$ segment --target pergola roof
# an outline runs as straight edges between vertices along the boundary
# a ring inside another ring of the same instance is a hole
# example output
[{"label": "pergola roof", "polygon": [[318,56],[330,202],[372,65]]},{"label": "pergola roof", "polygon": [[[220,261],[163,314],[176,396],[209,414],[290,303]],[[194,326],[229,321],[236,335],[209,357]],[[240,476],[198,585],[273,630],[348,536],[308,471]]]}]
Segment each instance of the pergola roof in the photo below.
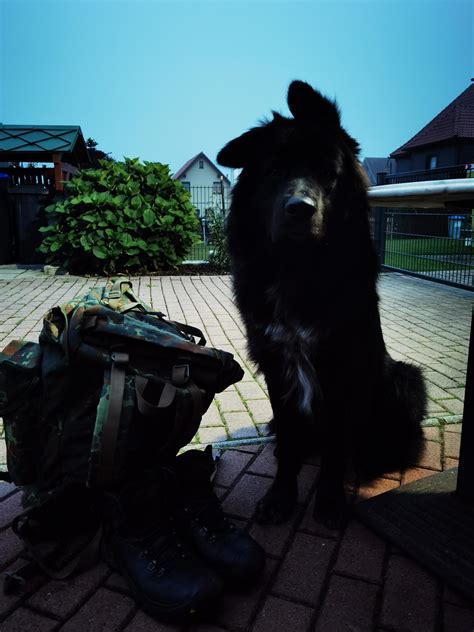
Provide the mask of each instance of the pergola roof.
[{"label": "pergola roof", "polygon": [[62,126],[58,125],[42,126],[20,125],[8,125],[0,124],[0,162],[14,161],[19,162],[53,162],[52,154],[62,154],[61,160],[73,164],[89,163],[90,161],[82,132],[80,126]]}]

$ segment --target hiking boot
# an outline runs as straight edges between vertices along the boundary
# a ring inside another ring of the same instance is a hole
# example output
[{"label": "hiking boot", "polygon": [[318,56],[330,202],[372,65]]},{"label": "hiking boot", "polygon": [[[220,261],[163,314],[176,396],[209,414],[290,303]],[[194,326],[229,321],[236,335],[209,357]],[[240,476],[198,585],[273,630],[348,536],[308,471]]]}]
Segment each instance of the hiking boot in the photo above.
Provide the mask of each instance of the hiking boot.
[{"label": "hiking boot", "polygon": [[204,565],[201,559],[193,554],[177,534],[166,497],[173,488],[172,480],[161,479],[162,473],[149,481],[142,480],[139,486],[134,482],[117,497],[109,497],[107,512],[108,520],[104,536],[104,557],[108,564],[123,576],[137,601],[147,613],[166,621],[190,621],[208,612],[216,603],[223,590],[222,580],[213,570]]},{"label": "hiking boot", "polygon": [[213,567],[226,581],[237,584],[254,580],[262,571],[265,563],[265,552],[250,536],[239,529],[224,515],[219,502],[212,490],[211,476],[215,468],[210,445],[205,451],[190,450],[178,456],[176,460],[177,497],[174,515],[181,534],[194,544],[196,550],[209,566]]}]

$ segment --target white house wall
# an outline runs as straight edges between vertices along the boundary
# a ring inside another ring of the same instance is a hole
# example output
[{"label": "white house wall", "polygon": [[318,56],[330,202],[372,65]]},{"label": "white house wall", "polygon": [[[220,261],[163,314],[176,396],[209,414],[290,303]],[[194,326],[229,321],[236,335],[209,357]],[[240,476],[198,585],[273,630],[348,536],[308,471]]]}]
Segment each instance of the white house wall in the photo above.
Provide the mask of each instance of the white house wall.
[{"label": "white house wall", "polygon": [[[191,201],[197,208],[199,212],[199,216],[203,217],[207,208],[216,207],[221,208],[221,202],[220,175],[204,158],[204,165],[202,169],[199,168],[199,159],[186,170],[186,174],[179,177],[180,182],[189,182],[190,186]],[[230,188],[224,181],[224,192],[226,209],[228,209],[230,202],[229,196]],[[219,181],[219,189],[214,193],[212,187]]]},{"label": "white house wall", "polygon": [[219,176],[206,160],[204,160],[204,166],[201,170],[199,167],[199,159],[186,171],[186,176],[182,176],[178,179],[183,182],[190,182],[190,187],[203,186],[211,186],[212,188],[213,183],[219,181]]}]

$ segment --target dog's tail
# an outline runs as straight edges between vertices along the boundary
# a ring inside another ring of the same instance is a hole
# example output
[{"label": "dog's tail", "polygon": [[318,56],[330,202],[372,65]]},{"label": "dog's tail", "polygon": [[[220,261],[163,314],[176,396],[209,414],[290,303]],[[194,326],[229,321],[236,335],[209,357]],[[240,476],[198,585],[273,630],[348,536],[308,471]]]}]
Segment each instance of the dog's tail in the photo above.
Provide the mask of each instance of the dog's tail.
[{"label": "dog's tail", "polygon": [[362,477],[371,479],[392,471],[403,470],[410,466],[416,465],[422,455],[424,447],[424,439],[421,424],[426,412],[426,390],[422,371],[417,366],[400,361],[396,361],[387,356],[382,384],[377,390],[374,414],[363,426],[362,432],[356,438],[356,447],[354,465]]}]

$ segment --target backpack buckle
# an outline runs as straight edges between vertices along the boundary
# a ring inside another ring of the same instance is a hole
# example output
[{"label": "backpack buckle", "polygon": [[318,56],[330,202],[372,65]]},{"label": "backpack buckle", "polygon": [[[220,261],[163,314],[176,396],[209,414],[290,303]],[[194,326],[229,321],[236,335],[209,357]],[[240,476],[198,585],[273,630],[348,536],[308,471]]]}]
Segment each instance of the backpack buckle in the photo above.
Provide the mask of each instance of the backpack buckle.
[{"label": "backpack buckle", "polygon": [[177,365],[173,366],[171,378],[173,385],[178,386],[184,386],[189,380],[190,374],[189,365]]},{"label": "backpack buckle", "polygon": [[119,352],[115,351],[111,353],[111,359],[114,365],[124,365],[128,363],[129,361],[129,354],[124,352]]},{"label": "backpack buckle", "polygon": [[[112,286],[107,293],[107,299],[120,299],[123,294],[128,291],[132,289],[132,283],[122,278],[123,279],[117,279],[112,282]],[[122,290],[122,285],[127,286]]]}]

